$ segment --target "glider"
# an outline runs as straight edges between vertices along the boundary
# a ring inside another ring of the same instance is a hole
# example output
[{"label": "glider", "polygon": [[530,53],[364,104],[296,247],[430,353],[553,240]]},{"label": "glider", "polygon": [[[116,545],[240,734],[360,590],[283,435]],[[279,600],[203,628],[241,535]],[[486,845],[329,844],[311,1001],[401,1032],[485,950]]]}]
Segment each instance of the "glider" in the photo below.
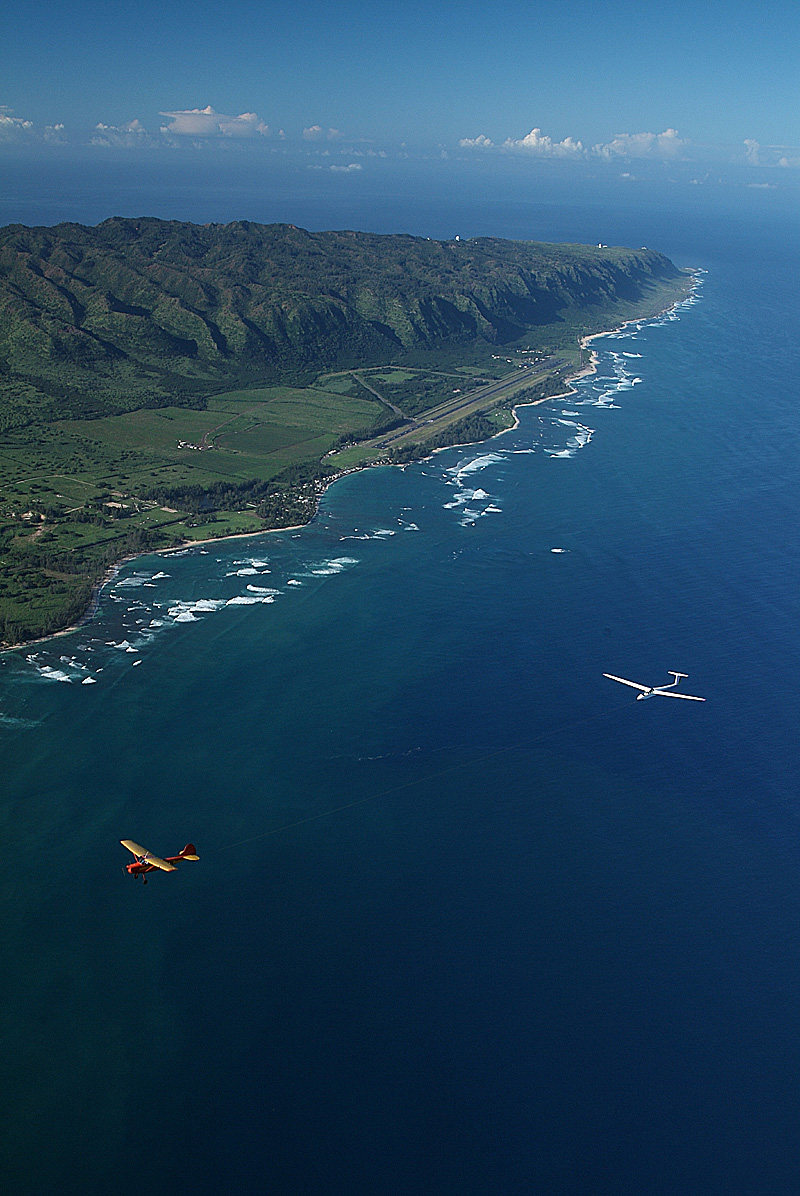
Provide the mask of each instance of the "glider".
[{"label": "glider", "polygon": [[698,701],[706,701],[704,697],[699,697],[676,691],[674,687],[678,686],[680,679],[689,675],[671,670],[667,670],[674,678],[673,682],[663,686],[648,687],[612,674],[604,673],[603,676],[641,691],[637,696],[637,700],[641,700],[655,696],[663,696]]},{"label": "glider", "polygon": [[179,860],[199,860],[194,844],[188,843],[178,855],[163,859],[154,855],[136,843],[130,840],[120,840],[121,844],[129,850],[135,857],[133,862],[125,866],[128,873],[134,876],[142,876],[143,883],[147,884],[146,874],[156,870],[168,872],[174,871]]}]

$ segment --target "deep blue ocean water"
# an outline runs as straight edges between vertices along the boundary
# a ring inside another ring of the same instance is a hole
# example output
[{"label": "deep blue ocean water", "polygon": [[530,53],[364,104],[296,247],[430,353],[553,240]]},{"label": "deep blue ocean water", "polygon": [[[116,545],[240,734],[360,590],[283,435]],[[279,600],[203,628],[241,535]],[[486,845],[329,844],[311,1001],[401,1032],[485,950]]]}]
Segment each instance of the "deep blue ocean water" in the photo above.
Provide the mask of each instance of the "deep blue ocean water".
[{"label": "deep blue ocean water", "polygon": [[[9,1192],[126,1193],[177,1182],[196,1191],[341,1196],[568,1194],[788,1194],[800,1191],[800,806],[798,802],[800,635],[800,405],[794,355],[798,316],[799,222],[758,195],[741,208],[503,204],[460,205],[462,232],[651,245],[705,271],[695,300],[671,315],[596,341],[598,372],[567,398],[519,411],[519,428],[484,445],[446,451],[419,465],[354,474],[330,489],[309,528],[131,562],[106,590],[96,617],[77,633],[1,658],[3,1045],[0,1055]],[[142,886],[123,873],[128,836],[165,855],[194,840],[202,859]],[[602,672],[663,684],[677,668],[706,703],[636,700]],[[443,207],[408,201],[406,227],[440,236]],[[378,227],[386,215],[366,205],[352,224]]]}]

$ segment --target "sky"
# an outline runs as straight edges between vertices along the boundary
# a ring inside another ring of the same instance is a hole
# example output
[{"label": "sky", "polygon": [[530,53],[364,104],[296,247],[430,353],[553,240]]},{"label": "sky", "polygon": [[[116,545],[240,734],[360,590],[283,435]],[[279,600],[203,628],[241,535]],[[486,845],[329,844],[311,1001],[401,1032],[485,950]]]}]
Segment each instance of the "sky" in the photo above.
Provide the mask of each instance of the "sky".
[{"label": "sky", "polygon": [[125,5],[86,0],[75,6],[54,0],[30,0],[6,9],[0,53],[0,154],[41,156],[68,152],[236,153],[294,156],[307,166],[356,176],[387,157],[483,158],[506,170],[512,158],[534,164],[549,160],[580,170],[614,170],[621,176],[664,163],[696,175],[733,166],[755,172],[753,186],[800,180],[800,13],[796,3],[693,0],[660,5],[622,0],[563,0],[559,4],[506,0],[492,4],[470,0],[364,0],[218,3],[151,0]]}]

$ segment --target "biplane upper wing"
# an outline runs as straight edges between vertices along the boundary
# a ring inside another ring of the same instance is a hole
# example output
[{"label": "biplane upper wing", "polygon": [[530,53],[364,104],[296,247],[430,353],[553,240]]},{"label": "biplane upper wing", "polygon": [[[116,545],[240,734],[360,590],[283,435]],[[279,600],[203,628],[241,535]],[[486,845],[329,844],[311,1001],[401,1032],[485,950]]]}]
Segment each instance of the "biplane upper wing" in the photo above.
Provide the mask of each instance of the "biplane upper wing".
[{"label": "biplane upper wing", "polygon": [[132,841],[128,840],[121,840],[120,843],[124,846],[136,856],[156,868],[166,871],[176,870],[174,865],[159,857],[155,856],[139,845]]}]

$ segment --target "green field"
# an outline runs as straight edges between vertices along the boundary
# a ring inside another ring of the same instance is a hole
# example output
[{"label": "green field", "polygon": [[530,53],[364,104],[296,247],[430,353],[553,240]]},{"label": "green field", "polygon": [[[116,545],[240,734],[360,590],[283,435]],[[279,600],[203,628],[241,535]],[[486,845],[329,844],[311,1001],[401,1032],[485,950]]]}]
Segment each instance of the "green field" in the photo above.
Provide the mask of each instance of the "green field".
[{"label": "green field", "polygon": [[381,412],[376,402],[328,392],[315,388],[270,387],[248,391],[234,391],[212,397],[202,412],[179,407],[141,410],[89,421],[60,421],[53,426],[63,435],[63,449],[78,442],[100,455],[104,454],[113,470],[125,459],[127,480],[151,490],[153,477],[163,481],[207,484],[224,478],[241,482],[254,477],[265,480],[277,475],[289,465],[318,458],[341,435],[372,424]]},{"label": "green field", "polygon": [[381,384],[390,386],[412,381],[418,371],[411,372],[407,370],[394,369],[389,371],[383,370],[375,370],[370,372],[370,378],[373,383]]},{"label": "green field", "polygon": [[[88,605],[91,589],[109,566],[127,554],[172,546],[185,542],[304,522],[312,515],[326,478],[352,466],[391,457],[371,433],[397,417],[361,382],[349,375],[325,376],[312,387],[276,386],[233,390],[210,396],[201,410],[182,406],[135,410],[93,419],[68,419],[0,432],[0,639],[6,643],[23,642],[74,622]],[[393,402],[398,398],[413,411],[431,409],[452,395],[454,378],[464,392],[476,383],[465,375],[443,376],[434,371],[383,368],[358,371],[364,382]],[[354,442],[342,452],[340,444]]]},{"label": "green field", "polygon": [[402,463],[445,444],[485,439],[509,423],[511,405],[554,392],[577,361],[579,336],[662,310],[685,294],[692,280],[656,251],[508,242],[486,237],[460,243],[356,233],[312,233],[287,225],[199,226],[153,220],[110,220],[92,229],[67,224],[51,229],[6,228],[0,231],[0,644],[17,644],[70,625],[87,609],[92,591],[109,566],[126,556],[199,539],[307,522],[327,482],[344,470],[373,460]]},{"label": "green field", "polygon": [[484,439],[510,425],[514,402],[532,401],[563,388],[563,374],[579,365],[577,348],[541,362],[535,374],[519,368],[528,358],[496,358],[481,369],[445,370],[377,367],[321,377],[311,387],[277,386],[232,390],[207,397],[201,409],[181,406],[140,409],[92,419],[68,419],[0,432],[0,641],[17,644],[73,623],[88,606],[92,589],[108,567],[124,556],[192,541],[307,522],[327,481],[344,470],[378,461],[403,463],[443,445]]}]

